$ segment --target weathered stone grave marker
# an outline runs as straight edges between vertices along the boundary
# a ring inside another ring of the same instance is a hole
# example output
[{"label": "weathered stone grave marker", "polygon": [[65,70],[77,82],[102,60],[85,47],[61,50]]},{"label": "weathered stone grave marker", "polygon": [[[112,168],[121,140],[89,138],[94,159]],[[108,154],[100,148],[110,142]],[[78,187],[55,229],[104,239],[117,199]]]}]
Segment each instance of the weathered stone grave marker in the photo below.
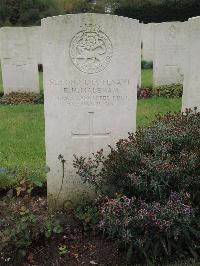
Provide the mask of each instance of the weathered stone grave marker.
[{"label": "weathered stone grave marker", "polygon": [[42,42],[41,27],[39,26],[35,26],[33,27],[29,27],[29,36],[31,47],[32,56],[35,58],[36,58],[38,64],[42,64]]},{"label": "weathered stone grave marker", "polygon": [[187,40],[186,61],[185,74],[183,90],[182,105],[182,111],[185,111],[186,108],[189,108],[194,109],[194,107],[197,107],[199,112],[200,108],[200,70],[199,72],[200,66],[200,62],[199,58],[200,52],[200,17],[195,17],[188,20],[186,27],[187,36]]},{"label": "weathered stone grave marker", "polygon": [[13,92],[30,92],[39,93],[39,85],[38,68],[37,61],[32,52],[30,39],[29,36],[29,32],[30,28],[16,27],[4,27],[0,29],[1,47],[1,57],[2,77],[3,81],[4,93],[7,94]]},{"label": "weathered stone grave marker", "polygon": [[143,48],[142,55],[142,59],[146,61],[153,61],[154,45],[154,25],[155,27],[156,23],[149,23],[147,24],[141,24],[142,26],[142,38]]},{"label": "weathered stone grave marker", "polygon": [[153,68],[153,72],[154,86],[169,85],[175,83],[183,83],[184,75],[186,41],[185,22],[164,22],[154,25],[154,51]]},{"label": "weathered stone grave marker", "polygon": [[[138,72],[141,64],[140,47],[141,42],[140,35],[140,26],[138,21],[117,16],[96,14],[76,14],[47,18],[42,20],[43,40],[44,47],[43,52],[45,107],[47,164],[50,170],[48,174],[48,196],[50,207],[66,207],[71,204],[80,201],[84,193],[88,193],[88,188],[82,183],[73,166],[74,155],[91,157],[92,153],[103,148],[106,155],[109,150],[108,145],[114,145],[121,138],[126,138],[129,132],[135,131],[136,125],[137,91]],[[63,159],[59,161],[58,157]]]}]

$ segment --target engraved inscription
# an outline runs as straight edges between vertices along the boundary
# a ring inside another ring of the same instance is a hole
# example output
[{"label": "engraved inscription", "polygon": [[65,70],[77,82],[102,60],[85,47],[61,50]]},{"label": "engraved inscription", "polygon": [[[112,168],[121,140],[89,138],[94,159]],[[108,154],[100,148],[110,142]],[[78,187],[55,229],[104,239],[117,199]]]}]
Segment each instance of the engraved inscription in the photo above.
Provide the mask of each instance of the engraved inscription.
[{"label": "engraved inscription", "polygon": [[71,42],[69,52],[70,50],[70,57],[73,63],[77,69],[81,71],[86,73],[91,74],[97,73],[103,71],[111,61],[113,51],[111,42],[109,38],[106,34],[101,31],[99,26],[90,24],[88,25],[86,24],[83,30],[77,33],[74,37]]},{"label": "engraved inscription", "polygon": [[176,26],[175,25],[171,25],[168,30],[168,35],[170,39],[175,39],[176,37]]},{"label": "engraved inscription", "polygon": [[90,80],[80,79],[78,80],[50,80],[50,85],[59,87],[62,86],[62,95],[57,96],[57,100],[64,103],[69,106],[104,106],[123,105],[127,105],[131,98],[123,92],[127,91],[130,85],[130,80],[126,79],[112,80],[98,80],[92,79]]}]

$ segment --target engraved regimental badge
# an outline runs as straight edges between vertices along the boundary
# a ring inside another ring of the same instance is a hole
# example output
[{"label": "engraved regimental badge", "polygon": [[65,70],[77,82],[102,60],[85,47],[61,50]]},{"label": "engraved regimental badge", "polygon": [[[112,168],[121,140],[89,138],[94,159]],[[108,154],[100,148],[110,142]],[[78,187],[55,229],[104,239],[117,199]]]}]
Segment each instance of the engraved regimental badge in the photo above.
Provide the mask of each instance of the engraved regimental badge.
[{"label": "engraved regimental badge", "polygon": [[73,38],[70,45],[70,56],[73,63],[77,69],[81,71],[89,74],[93,74],[101,71],[105,69],[110,62],[112,57],[112,44],[110,40],[106,34],[102,32],[99,26],[91,24],[85,25],[84,29],[76,34]]},{"label": "engraved regimental badge", "polygon": [[176,26],[175,25],[171,25],[168,30],[168,34],[170,39],[175,39],[176,35]]}]

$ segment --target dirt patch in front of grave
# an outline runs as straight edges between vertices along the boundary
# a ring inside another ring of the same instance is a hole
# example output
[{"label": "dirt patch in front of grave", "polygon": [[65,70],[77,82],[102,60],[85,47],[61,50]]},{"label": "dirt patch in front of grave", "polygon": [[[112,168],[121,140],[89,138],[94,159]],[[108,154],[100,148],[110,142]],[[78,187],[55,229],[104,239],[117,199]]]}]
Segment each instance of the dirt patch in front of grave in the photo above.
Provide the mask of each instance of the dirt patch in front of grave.
[{"label": "dirt patch in front of grave", "polygon": [[[58,212],[60,213],[53,214],[62,222],[62,227],[63,229],[61,234],[53,234],[48,239],[43,236],[37,238],[26,250],[25,256],[19,258],[14,251],[12,253],[12,247],[5,251],[0,250],[0,266],[14,266],[32,266],[30,265],[38,266],[69,265],[67,266],[90,265],[125,265],[126,257],[124,253],[118,249],[118,245],[113,241],[106,239],[101,232],[91,232],[85,233],[78,221],[74,219],[73,213],[71,215]],[[47,201],[45,194],[45,189],[38,192],[38,191],[33,190],[33,195],[31,195],[22,190],[21,196],[16,196],[16,191],[11,189],[7,191],[6,196],[4,191],[3,195],[0,198],[0,221],[3,221],[7,216],[14,212],[20,212],[24,207],[39,218],[43,219],[48,216]],[[65,247],[65,252],[61,255],[60,247]],[[0,239],[1,237],[1,232],[3,228],[0,222]]]},{"label": "dirt patch in front of grave", "polygon": [[[124,254],[118,250],[117,244],[105,239],[101,234],[84,234],[79,227],[73,227],[67,226],[59,238],[54,237],[49,242],[39,243],[29,248],[27,253],[26,260],[23,265],[24,266],[35,265],[40,266],[50,266],[57,265],[62,266],[66,265],[70,266],[81,265],[113,265],[118,266],[127,265],[124,263],[126,260]],[[62,255],[59,254],[59,247],[62,247],[65,246],[67,250],[66,254]]]}]

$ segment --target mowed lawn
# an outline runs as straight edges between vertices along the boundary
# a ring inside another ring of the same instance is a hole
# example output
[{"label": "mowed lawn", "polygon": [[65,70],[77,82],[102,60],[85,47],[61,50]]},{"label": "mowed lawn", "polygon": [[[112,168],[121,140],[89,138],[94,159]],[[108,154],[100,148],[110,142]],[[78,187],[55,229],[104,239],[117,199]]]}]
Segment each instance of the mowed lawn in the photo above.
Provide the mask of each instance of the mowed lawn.
[{"label": "mowed lawn", "polygon": [[142,74],[141,79],[142,87],[147,88],[152,88],[153,82],[153,73],[152,69],[144,69],[146,70],[142,70]]},{"label": "mowed lawn", "polygon": [[[6,106],[0,105],[0,171],[2,167],[11,167],[15,166],[20,167],[27,166],[25,167],[35,168],[45,166],[45,155],[44,132],[44,105],[28,105]],[[168,112],[180,111],[181,105],[181,99],[152,98],[138,101],[137,120],[137,126],[147,126],[154,118],[157,113],[164,114]]]},{"label": "mowed lawn", "polygon": [[[23,165],[37,166],[37,164],[43,164],[45,161],[44,134],[44,112],[43,105],[20,105],[16,106],[0,106],[0,166]],[[180,111],[181,103],[181,99],[152,98],[148,99],[138,101],[137,120],[137,126],[147,126],[154,118],[157,113],[164,114],[168,112]]]}]

